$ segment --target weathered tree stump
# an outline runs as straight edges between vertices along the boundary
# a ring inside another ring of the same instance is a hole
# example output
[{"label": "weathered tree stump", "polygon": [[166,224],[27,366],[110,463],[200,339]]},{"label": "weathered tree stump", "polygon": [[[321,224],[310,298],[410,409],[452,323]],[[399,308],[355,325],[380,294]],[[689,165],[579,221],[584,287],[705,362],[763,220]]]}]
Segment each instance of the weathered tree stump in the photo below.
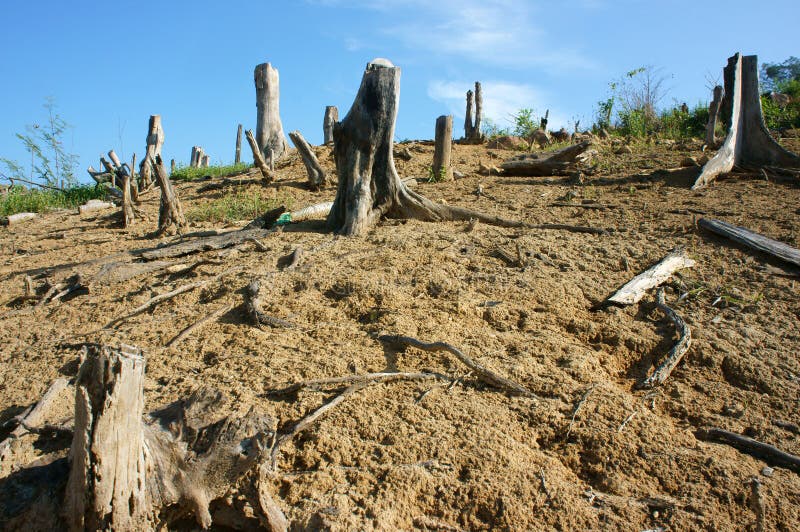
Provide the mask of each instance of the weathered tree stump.
[{"label": "weathered tree stump", "polygon": [[198,146],[193,146],[192,148],[190,160],[190,167],[195,168],[201,168],[202,166],[203,157],[206,155],[202,147]]},{"label": "weathered tree stump", "polygon": [[210,156],[206,155],[202,155],[200,167],[203,168],[208,168],[210,163]]},{"label": "weathered tree stump", "polygon": [[123,227],[127,228],[133,225],[135,221],[135,217],[131,191],[132,187],[131,178],[126,172],[122,177],[123,205],[122,204],[123,222]]},{"label": "weathered tree stump", "polygon": [[705,142],[708,147],[715,148],[717,145],[717,139],[715,133],[717,123],[722,101],[723,87],[718,85],[713,89],[713,99],[709,106],[709,118],[706,129],[706,137]]},{"label": "weathered tree stump", "polygon": [[256,65],[254,73],[256,92],[257,118],[256,137],[257,144],[265,160],[274,162],[282,157],[288,147],[283,130],[279,110],[279,78],[278,71],[268,63]]},{"label": "weathered tree stump", "polygon": [[156,156],[156,159],[150,161],[152,167],[155,172],[161,191],[158,228],[157,234],[161,235],[173,230],[173,227],[179,231],[186,226],[186,222],[179,199],[172,186],[160,156]]},{"label": "weathered tree stump", "polygon": [[[464,140],[469,142],[480,143],[484,141],[484,136],[481,131],[482,111],[482,91],[480,82],[475,81],[475,94],[470,90],[467,91],[466,100],[465,128],[465,135]],[[474,108],[474,123],[473,120],[473,106]]]},{"label": "weathered tree stump", "polygon": [[242,124],[239,124],[237,130],[236,144],[235,153],[235,158],[234,163],[238,165],[241,161],[241,150],[242,136],[243,128]]},{"label": "weathered tree stump", "polygon": [[336,122],[338,122],[338,108],[335,106],[326,106],[323,124],[324,144],[329,144],[333,143],[333,129]]},{"label": "weathered tree stump", "polygon": [[452,115],[442,115],[436,119],[435,134],[435,141],[432,170],[434,179],[449,181],[453,180],[453,170],[451,165],[452,135],[453,119]]},{"label": "weathered tree stump", "polygon": [[326,173],[321,166],[312,148],[306,141],[299,131],[289,132],[289,136],[300,154],[306,168],[308,175],[310,188],[315,190],[325,186],[327,179]]},{"label": "weathered tree stump", "polygon": [[154,160],[156,156],[161,156],[161,152],[164,140],[164,133],[161,124],[161,119],[160,115],[151,115],[149,121],[148,134],[146,140],[146,152],[141,164],[140,171],[140,181],[139,186],[141,191],[149,187],[152,181],[151,166],[147,159]]},{"label": "weathered tree stump", "polygon": [[766,166],[773,166],[789,168],[800,167],[800,157],[779,145],[771,136],[764,122],[758,85],[758,65],[757,56],[742,56],[738,53],[729,59],[724,75],[726,88],[723,100],[723,109],[727,107],[726,100],[730,102],[729,126],[727,136],[722,146],[717,153],[704,167],[692,188],[696,189],[709,185],[719,174],[730,172],[734,167],[749,168],[760,168]]},{"label": "weathered tree stump", "polygon": [[342,235],[359,235],[364,233],[383,216],[395,218],[413,218],[426,221],[467,220],[474,218],[489,224],[508,226],[523,226],[520,222],[502,219],[466,209],[435,203],[407,188],[400,179],[395,168],[393,156],[393,139],[399,96],[400,69],[385,59],[376,59],[367,64],[358,93],[350,110],[343,120],[334,126],[334,149],[338,178],[337,196],[326,221],[330,229]]}]

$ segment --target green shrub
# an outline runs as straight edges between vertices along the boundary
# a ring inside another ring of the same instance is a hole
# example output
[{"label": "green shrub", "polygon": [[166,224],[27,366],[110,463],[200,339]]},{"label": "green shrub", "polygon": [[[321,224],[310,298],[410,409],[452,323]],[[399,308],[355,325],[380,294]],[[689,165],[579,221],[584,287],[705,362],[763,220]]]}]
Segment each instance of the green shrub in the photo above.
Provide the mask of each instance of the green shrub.
[{"label": "green shrub", "polygon": [[102,185],[87,185],[71,187],[63,191],[42,189],[31,190],[19,185],[14,185],[4,195],[0,196],[0,216],[6,216],[22,212],[45,212],[50,210],[75,208],[91,199],[103,199],[106,194],[106,187]]},{"label": "green shrub", "polygon": [[211,166],[203,168],[197,168],[186,166],[178,166],[174,172],[169,176],[174,180],[184,180],[188,181],[208,176],[213,177],[223,177],[241,174],[247,172],[252,165],[243,163],[229,165]]}]

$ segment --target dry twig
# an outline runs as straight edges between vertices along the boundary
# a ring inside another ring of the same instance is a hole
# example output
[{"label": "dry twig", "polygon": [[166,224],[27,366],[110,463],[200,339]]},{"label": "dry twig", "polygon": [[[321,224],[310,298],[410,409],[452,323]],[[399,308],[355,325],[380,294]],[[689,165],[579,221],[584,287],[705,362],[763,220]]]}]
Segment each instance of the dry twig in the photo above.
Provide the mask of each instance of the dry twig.
[{"label": "dry twig", "polygon": [[656,302],[657,308],[673,321],[680,336],[678,341],[669,352],[666,358],[650,377],[640,384],[639,388],[646,389],[651,388],[664,383],[678,364],[691,345],[691,330],[681,316],[676,313],[673,309],[666,305],[663,287],[658,289],[656,296]]},{"label": "dry twig", "polygon": [[202,327],[209,322],[218,318],[233,309],[233,304],[224,306],[187,327],[167,343],[164,347],[170,347],[178,343],[190,335],[195,330]]},{"label": "dry twig", "polygon": [[697,437],[702,440],[722,443],[733,447],[740,451],[751,455],[763,460],[768,463],[789,468],[800,473],[800,457],[781,450],[769,444],[764,443],[745,436],[717,428],[700,428],[696,433]]}]

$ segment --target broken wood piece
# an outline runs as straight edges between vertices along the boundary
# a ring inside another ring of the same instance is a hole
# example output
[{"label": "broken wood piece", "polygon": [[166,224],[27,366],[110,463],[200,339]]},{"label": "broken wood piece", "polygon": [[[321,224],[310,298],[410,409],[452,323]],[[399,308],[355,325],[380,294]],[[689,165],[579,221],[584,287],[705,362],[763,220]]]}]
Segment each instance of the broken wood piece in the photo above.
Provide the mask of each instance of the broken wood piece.
[{"label": "broken wood piece", "polygon": [[274,174],[270,168],[267,165],[259,149],[254,136],[252,130],[247,130],[245,133],[246,138],[253,154],[254,163],[261,173],[263,179],[267,184],[272,182],[274,179]]},{"label": "broken wood piece", "polygon": [[269,477],[271,473],[270,464],[264,464],[259,469],[259,478],[256,486],[258,491],[259,503],[262,515],[260,518],[262,525],[266,525],[267,529],[273,532],[287,532],[289,527],[289,522],[269,491]]},{"label": "broken wood piece", "polygon": [[138,262],[133,263],[122,261],[103,265],[93,279],[103,282],[121,282],[138,276],[160,271],[174,265],[174,262],[166,261]]},{"label": "broken wood piece", "polygon": [[327,176],[320,164],[312,148],[299,131],[291,131],[289,135],[304,163],[308,176],[309,187],[314,190],[324,187],[327,181]]},{"label": "broken wood piece", "polygon": [[324,144],[328,145],[334,143],[333,134],[334,125],[338,122],[338,108],[335,106],[326,106],[323,123]]},{"label": "broken wood piece", "polygon": [[751,455],[764,461],[769,464],[788,468],[800,473],[800,457],[783,451],[772,445],[755,440],[746,436],[720,429],[711,427],[698,429],[695,434],[700,440],[722,443],[733,447],[740,451]]},{"label": "broken wood piece", "polygon": [[42,426],[47,418],[53,405],[68,387],[69,383],[68,379],[62,377],[53,381],[47,389],[40,400],[34,405],[18,416],[13,420],[17,425],[11,432],[6,439],[0,442],[0,464],[4,461],[9,450],[13,439],[16,439]]},{"label": "broken wood piece", "polygon": [[79,214],[84,214],[96,211],[109,209],[115,207],[114,203],[110,202],[106,202],[101,200],[96,199],[92,199],[87,201],[84,205],[79,206]]},{"label": "broken wood piece", "polygon": [[255,326],[260,328],[263,324],[275,328],[294,328],[296,325],[288,321],[273,317],[265,314],[262,309],[262,305],[260,297],[260,281],[254,278],[247,286],[245,290],[245,305],[247,312]]},{"label": "broken wood piece", "polygon": [[697,221],[698,226],[719,235],[750,248],[796,266],[800,266],[800,250],[779,241],[770,238],[742,227],[736,226],[720,220],[702,218]]},{"label": "broken wood piece", "polygon": [[639,388],[644,389],[648,389],[664,383],[681,360],[691,345],[691,331],[685,320],[666,304],[663,288],[659,288],[656,295],[656,306],[660,310],[673,322],[679,335],[679,339],[676,344],[672,347],[664,361],[658,367],[653,374],[642,382]]},{"label": "broken wood piece", "polygon": [[174,189],[161,159],[160,155],[156,155],[155,159],[151,159],[150,163],[155,173],[159,185],[161,189],[158,228],[157,234],[161,235],[170,232],[173,228],[180,232],[187,224],[186,220],[183,214],[181,203]]},{"label": "broken wood piece", "polygon": [[245,229],[192,239],[188,239],[156,248],[132,251],[131,253],[139,256],[148,261],[152,260],[179,257],[196,252],[218,250],[238,245],[254,237],[258,238],[265,237],[275,232],[275,229],[263,229],[257,228],[249,229]]},{"label": "broken wood piece", "polygon": [[222,307],[210,314],[195,322],[186,328],[168,342],[165,347],[169,348],[180,342],[196,330],[203,327],[206,324],[217,319],[226,313],[233,309],[233,305],[228,305]]},{"label": "broken wood piece", "polygon": [[670,278],[674,272],[680,269],[692,267],[697,263],[690,258],[682,248],[678,248],[666,255],[661,261],[632,279],[606,300],[604,304],[631,305],[641,300],[649,289],[660,285]]},{"label": "broken wood piece", "polygon": [[35,218],[38,216],[36,213],[28,212],[24,212],[20,213],[9,215],[3,219],[3,225],[12,226]]},{"label": "broken wood piece", "polygon": [[299,246],[293,250],[291,254],[284,258],[283,262],[286,264],[283,268],[284,271],[293,269],[297,267],[301,261],[303,256],[303,248]]},{"label": "broken wood piece", "polygon": [[431,352],[445,351],[451,353],[470,369],[475,372],[479,379],[491,386],[504,390],[511,393],[533,398],[537,398],[536,395],[523,386],[511,380],[501,376],[477,363],[468,356],[450,344],[445,342],[438,342],[426,343],[412,337],[396,335],[383,335],[378,337],[378,340],[391,345],[406,347],[411,347]]},{"label": "broken wood piece", "polygon": [[542,176],[571,175],[576,169],[578,164],[582,162],[580,156],[589,149],[592,141],[585,141],[548,153],[541,153],[525,154],[513,157],[507,160],[500,165],[504,175],[515,176]]}]

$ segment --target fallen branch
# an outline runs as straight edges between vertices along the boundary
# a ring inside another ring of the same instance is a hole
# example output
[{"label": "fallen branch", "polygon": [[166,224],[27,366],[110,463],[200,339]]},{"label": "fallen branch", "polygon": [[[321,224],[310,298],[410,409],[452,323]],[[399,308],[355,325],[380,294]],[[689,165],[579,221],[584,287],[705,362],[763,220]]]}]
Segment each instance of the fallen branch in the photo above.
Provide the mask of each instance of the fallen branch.
[{"label": "fallen branch", "polygon": [[202,251],[208,251],[228,248],[242,243],[252,238],[258,238],[266,236],[276,231],[257,228],[240,230],[189,240],[181,241],[161,247],[131,252],[147,260],[152,260],[178,257]]},{"label": "fallen branch", "polygon": [[261,325],[268,325],[274,328],[292,328],[296,327],[294,323],[267,315],[261,309],[261,300],[259,295],[260,291],[260,283],[258,279],[253,279],[247,286],[245,290],[245,305],[248,313],[254,325],[260,328]]},{"label": "fallen branch", "polygon": [[412,347],[426,351],[432,352],[445,351],[452,354],[468,367],[475,372],[479,379],[490,385],[507,391],[511,393],[517,394],[528,397],[537,398],[531,391],[519,384],[495,373],[474,361],[468,356],[450,344],[445,342],[440,342],[426,343],[412,337],[396,335],[381,335],[378,340],[388,344]]},{"label": "fallen branch", "polygon": [[721,429],[712,427],[698,429],[695,434],[697,438],[706,441],[712,441],[729,445],[744,453],[749,454],[763,460],[769,464],[786,467],[800,473],[800,457],[781,450],[769,444],[763,443],[748,437]]},{"label": "fallen branch", "polygon": [[187,327],[166,344],[165,347],[170,347],[178,343],[190,335],[195,330],[202,327],[209,322],[218,318],[233,309],[233,305],[228,305],[223,307],[208,315]]},{"label": "fallen branch", "polygon": [[268,184],[274,180],[274,174],[267,165],[258,146],[251,130],[247,130],[245,134],[253,155],[255,165],[260,171],[264,180]]},{"label": "fallen branch", "polygon": [[689,257],[682,248],[678,248],[667,255],[658,263],[635,277],[627,283],[600,305],[602,307],[614,304],[625,306],[636,303],[641,300],[649,289],[658,286],[666,281],[677,269],[692,267],[697,263]]},{"label": "fallen branch", "polygon": [[293,131],[288,134],[302,159],[307,171],[309,186],[313,191],[325,186],[328,179],[324,170],[321,166],[313,150],[299,131]]},{"label": "fallen branch", "polygon": [[666,304],[663,287],[658,289],[656,297],[656,306],[660,310],[674,323],[680,337],[678,341],[669,352],[663,363],[655,370],[653,374],[640,384],[639,388],[644,389],[652,388],[665,382],[689,348],[691,344],[691,330],[682,317]]},{"label": "fallen branch", "polygon": [[707,230],[750,248],[789,263],[800,266],[800,250],[790,246],[784,243],[754,232],[742,227],[736,226],[719,220],[702,218],[697,221],[698,226]]},{"label": "fallen branch", "polygon": [[414,380],[437,379],[447,381],[451,379],[439,374],[427,372],[416,373],[414,372],[381,372],[361,375],[351,375],[347,376],[312,380],[296,383],[281,389],[269,392],[269,395],[285,395],[295,393],[304,389],[309,389],[318,390],[322,388],[363,383],[379,383],[390,382],[396,380]]},{"label": "fallen branch", "polygon": [[0,443],[0,460],[4,460],[13,440],[18,438],[30,432],[34,432],[43,425],[46,418],[53,404],[69,385],[68,379],[62,377],[53,381],[37,403],[19,415],[13,420],[17,425],[11,432],[7,438]]}]

